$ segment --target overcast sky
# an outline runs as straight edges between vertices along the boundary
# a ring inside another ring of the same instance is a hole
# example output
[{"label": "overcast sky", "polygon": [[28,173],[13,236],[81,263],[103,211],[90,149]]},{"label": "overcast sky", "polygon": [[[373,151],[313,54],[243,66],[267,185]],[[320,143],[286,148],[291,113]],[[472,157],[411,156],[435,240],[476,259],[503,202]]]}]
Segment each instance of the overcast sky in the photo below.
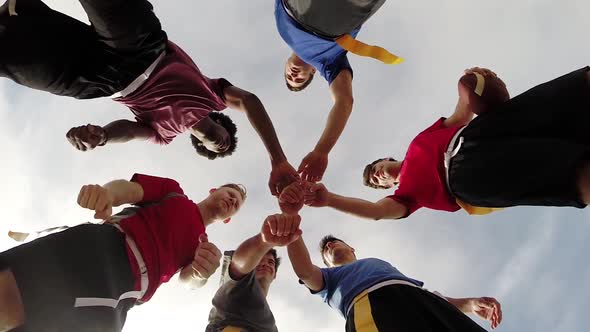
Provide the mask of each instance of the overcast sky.
[{"label": "overcast sky", "polygon": [[[365,164],[381,156],[402,156],[411,139],[441,116],[451,115],[457,98],[456,83],[463,69],[476,65],[489,67],[505,80],[513,97],[535,85],[587,65],[590,59],[589,26],[590,1],[584,0],[472,0],[428,1],[389,1],[364,26],[357,39],[382,46],[407,59],[405,63],[390,67],[369,59],[349,55],[354,71],[354,112],[345,131],[332,153],[324,181],[331,191],[376,200],[391,192],[363,188],[360,175]],[[483,217],[469,217],[464,212],[448,213],[422,210],[403,221],[366,222],[328,209],[307,208],[302,211],[304,238],[314,251],[321,236],[330,232],[355,246],[358,257],[378,257],[389,261],[408,276],[425,281],[425,287],[453,297],[494,296],[503,304],[504,320],[498,331],[585,331],[590,290],[588,257],[590,233],[590,211],[570,208],[522,208],[513,208]],[[165,148],[140,141],[83,153],[69,146],[64,135],[70,127],[89,123],[102,125],[119,118],[133,118],[129,110],[107,99],[80,101],[31,90],[0,79],[0,140],[2,148],[0,203],[3,211],[0,229],[3,235],[10,229],[35,229],[90,220],[93,214],[76,206],[76,196],[81,185],[93,183],[101,184],[139,172],[176,179],[195,202],[205,197],[209,188],[232,181],[245,184],[249,193],[247,203],[229,225],[212,225],[208,230],[209,238],[223,250],[231,249],[259,231],[263,218],[279,211],[266,186],[270,167],[266,152],[244,115],[230,113],[239,127],[240,146],[233,157],[212,162],[193,155],[187,133]],[[302,157],[313,148],[324,126],[332,102],[326,84],[319,75],[306,92],[290,93],[284,86],[282,69],[289,50],[274,28],[274,0],[228,1],[177,0],[152,2],[170,39],[185,49],[208,77],[225,77],[234,84],[257,94],[266,106],[291,165],[297,167]],[[219,277],[217,273],[203,290],[188,291],[174,280],[160,288],[151,301],[130,311],[124,332],[163,331],[203,331]],[[280,331],[342,332],[345,320],[299,285],[286,258],[270,291],[269,300]],[[74,0],[47,0],[49,6],[86,21],[80,5]],[[0,237],[0,245],[3,250],[16,244],[6,237]],[[318,265],[322,263],[316,251],[311,254]]]}]

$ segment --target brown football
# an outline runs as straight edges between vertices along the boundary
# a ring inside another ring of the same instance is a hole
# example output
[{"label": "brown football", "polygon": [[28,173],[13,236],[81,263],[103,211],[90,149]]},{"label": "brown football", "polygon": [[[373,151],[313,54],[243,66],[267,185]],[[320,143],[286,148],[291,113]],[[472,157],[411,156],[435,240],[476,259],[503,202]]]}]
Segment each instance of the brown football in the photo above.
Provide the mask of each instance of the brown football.
[{"label": "brown football", "polygon": [[[473,113],[477,114],[481,114],[510,99],[509,94],[503,81],[497,77],[491,76],[484,76],[480,74],[470,73],[462,76],[459,81],[459,84],[463,86],[467,93],[468,102]],[[460,85],[459,89],[462,90]]]}]

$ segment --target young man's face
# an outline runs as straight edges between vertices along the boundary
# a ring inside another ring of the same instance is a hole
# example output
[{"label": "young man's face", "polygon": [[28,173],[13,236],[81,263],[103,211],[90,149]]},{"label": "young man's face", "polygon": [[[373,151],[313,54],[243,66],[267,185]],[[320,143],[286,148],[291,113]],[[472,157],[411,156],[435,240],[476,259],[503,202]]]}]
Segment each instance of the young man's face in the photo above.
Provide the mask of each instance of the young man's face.
[{"label": "young man's face", "polygon": [[241,194],[238,190],[232,188],[226,187],[222,187],[211,191],[208,199],[212,201],[212,205],[216,210],[216,217],[220,219],[225,219],[229,218],[238,212],[244,201]]},{"label": "young man's face", "polygon": [[258,264],[255,269],[256,279],[260,281],[264,280],[270,283],[274,280],[276,276],[275,263],[275,259],[272,253],[267,253],[261,260]]},{"label": "young man's face", "polygon": [[354,262],[356,258],[353,248],[341,241],[336,240],[334,241],[327,242],[323,249],[322,254],[329,266],[339,266]]},{"label": "young man's face", "polygon": [[374,185],[383,187],[390,188],[397,184],[395,175],[391,174],[391,167],[395,162],[385,159],[384,159],[373,165],[373,166],[370,172],[369,179],[370,183]]},{"label": "young man's face", "polygon": [[288,83],[291,87],[298,88],[304,85],[313,73],[315,73],[315,68],[301,60],[297,55],[293,54],[287,59],[285,66],[285,77]]}]

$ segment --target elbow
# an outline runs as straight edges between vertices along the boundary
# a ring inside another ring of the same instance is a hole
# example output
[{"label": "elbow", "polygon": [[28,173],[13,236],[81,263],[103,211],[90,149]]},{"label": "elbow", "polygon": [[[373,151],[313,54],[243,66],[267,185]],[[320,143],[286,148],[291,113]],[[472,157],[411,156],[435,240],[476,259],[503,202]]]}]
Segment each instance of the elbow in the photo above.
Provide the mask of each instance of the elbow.
[{"label": "elbow", "polygon": [[354,101],[354,99],[352,95],[348,95],[341,98],[341,100],[339,101],[344,108],[350,113],[352,112]]},{"label": "elbow", "polygon": [[310,279],[312,275],[311,271],[295,271],[297,278],[302,281],[305,281]]},{"label": "elbow", "polygon": [[258,96],[253,93],[249,92],[245,92],[241,97],[241,102],[243,106],[245,106],[246,109],[248,109],[248,105],[252,105],[261,104],[261,100],[258,97]]}]

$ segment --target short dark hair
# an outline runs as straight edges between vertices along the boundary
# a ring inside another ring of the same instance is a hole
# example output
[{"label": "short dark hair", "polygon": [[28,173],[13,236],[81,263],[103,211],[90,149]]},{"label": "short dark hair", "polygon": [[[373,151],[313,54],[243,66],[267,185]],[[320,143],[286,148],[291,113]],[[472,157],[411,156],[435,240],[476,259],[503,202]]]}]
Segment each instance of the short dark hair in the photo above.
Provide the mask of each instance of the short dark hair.
[{"label": "short dark hair", "polygon": [[376,189],[389,189],[389,187],[378,185],[373,184],[370,180],[373,174],[373,167],[379,162],[384,161],[382,160],[393,161],[397,161],[396,159],[389,157],[387,158],[382,158],[378,159],[367,165],[365,167],[363,171],[363,184],[366,186]]},{"label": "short dark hair", "polygon": [[226,129],[230,137],[230,144],[229,148],[225,151],[221,152],[216,152],[208,150],[204,145],[201,140],[194,136],[195,135],[190,135],[192,144],[198,154],[207,158],[210,160],[213,160],[217,158],[221,158],[232,155],[236,148],[238,140],[236,135],[237,131],[237,127],[231,119],[231,118],[226,115],[219,112],[212,112],[208,115],[211,120],[220,125]]},{"label": "short dark hair", "polygon": [[273,256],[275,263],[275,274],[276,274],[281,263],[281,258],[279,257],[278,256],[276,249],[272,248],[267,252],[267,254],[271,254]]},{"label": "short dark hair", "polygon": [[218,188],[228,187],[226,188],[231,188],[238,191],[240,194],[242,198],[242,200],[245,200],[247,196],[247,191],[245,186],[241,184],[228,183],[221,186]]},{"label": "short dark hair", "polygon": [[320,240],[319,247],[320,253],[323,261],[326,266],[330,266],[329,265],[325,258],[324,253],[327,243],[337,241],[339,241],[343,243],[348,245],[346,242],[340,239],[333,236],[333,235],[330,234],[325,236]]},{"label": "short dark hair", "polygon": [[288,89],[293,92],[298,92],[304,90],[312,81],[314,77],[314,73],[312,72],[306,82],[304,82],[301,86],[297,87],[290,85],[286,74],[285,75],[285,81]]}]

